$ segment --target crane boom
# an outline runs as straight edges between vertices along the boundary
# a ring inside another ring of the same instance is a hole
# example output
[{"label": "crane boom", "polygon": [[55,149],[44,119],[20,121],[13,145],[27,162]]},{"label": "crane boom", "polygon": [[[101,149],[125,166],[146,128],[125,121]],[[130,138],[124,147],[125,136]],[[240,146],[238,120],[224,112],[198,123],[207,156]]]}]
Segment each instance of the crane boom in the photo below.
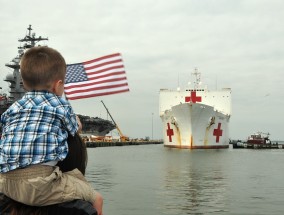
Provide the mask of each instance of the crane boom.
[{"label": "crane boom", "polygon": [[117,125],[113,118],[108,109],[105,105],[103,101],[101,99],[101,101],[107,112],[111,118],[113,122],[115,125],[116,127]]},{"label": "crane boom", "polygon": [[113,122],[116,127],[116,128],[119,133],[121,141],[127,141],[130,139],[128,137],[124,136],[117,124],[114,120],[108,109],[102,100],[101,101],[107,112],[111,118]]}]

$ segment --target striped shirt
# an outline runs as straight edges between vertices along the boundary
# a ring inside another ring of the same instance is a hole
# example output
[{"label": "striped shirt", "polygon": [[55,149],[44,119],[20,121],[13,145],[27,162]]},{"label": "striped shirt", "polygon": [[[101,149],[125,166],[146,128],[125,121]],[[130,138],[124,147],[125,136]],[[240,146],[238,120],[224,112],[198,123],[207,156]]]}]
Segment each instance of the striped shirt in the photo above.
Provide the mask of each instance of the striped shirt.
[{"label": "striped shirt", "polygon": [[67,155],[68,151],[67,138],[69,133],[73,135],[77,132],[78,128],[76,117],[69,102],[62,98],[46,91],[32,91],[25,94],[22,99],[17,101],[6,111],[1,115],[2,131],[2,136],[0,144],[0,173],[7,172],[19,168],[23,168],[29,165],[43,163],[53,161],[63,160]]}]

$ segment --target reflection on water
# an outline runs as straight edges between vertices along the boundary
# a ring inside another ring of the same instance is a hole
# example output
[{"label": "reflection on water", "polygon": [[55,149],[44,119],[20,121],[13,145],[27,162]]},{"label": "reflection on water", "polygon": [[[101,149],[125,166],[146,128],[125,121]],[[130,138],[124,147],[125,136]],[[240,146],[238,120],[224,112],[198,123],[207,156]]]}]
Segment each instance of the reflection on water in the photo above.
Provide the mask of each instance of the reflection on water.
[{"label": "reflection on water", "polygon": [[[226,212],[225,203],[227,196],[228,181],[224,177],[222,166],[218,164],[218,159],[214,165],[214,158],[218,153],[217,151],[205,152],[206,151],[192,152],[188,151],[184,152],[169,150],[169,153],[177,153],[177,156],[182,156],[182,159],[178,158],[174,160],[179,162],[167,163],[165,167],[165,175],[160,194],[166,201],[164,201],[160,209],[164,211],[165,214],[200,214],[212,212]],[[197,157],[194,153],[198,153]]]},{"label": "reflection on water", "polygon": [[89,159],[86,176],[93,185],[104,197],[104,215],[117,215],[162,215],[209,214],[240,215],[259,214],[263,215],[272,214],[282,215],[284,210],[283,200],[284,192],[284,185],[283,181],[284,175],[284,150],[258,150],[236,149],[212,150],[182,150],[165,148],[161,145],[152,145],[148,146],[135,146],[96,148],[88,149]]},{"label": "reflection on water", "polygon": [[117,184],[112,181],[112,178],[115,178],[114,172],[111,170],[111,166],[101,165],[95,165],[91,166],[91,164],[89,168],[88,166],[88,170],[86,173],[86,178],[88,178],[88,180],[95,188],[96,189],[102,191],[107,191]]},{"label": "reflection on water", "polygon": [[215,175],[215,174],[219,175],[219,172],[214,172],[211,174],[203,175],[198,172],[190,172],[195,170],[191,168],[187,173],[183,174],[178,177],[172,177],[176,174],[168,173],[173,174],[166,178],[164,190],[166,195],[174,199],[174,201],[170,201],[166,202],[165,207],[166,210],[175,210],[196,211],[194,212],[200,211],[204,207],[216,211],[220,211],[214,207],[218,206],[220,208],[224,206],[226,186],[223,181],[221,177]]}]

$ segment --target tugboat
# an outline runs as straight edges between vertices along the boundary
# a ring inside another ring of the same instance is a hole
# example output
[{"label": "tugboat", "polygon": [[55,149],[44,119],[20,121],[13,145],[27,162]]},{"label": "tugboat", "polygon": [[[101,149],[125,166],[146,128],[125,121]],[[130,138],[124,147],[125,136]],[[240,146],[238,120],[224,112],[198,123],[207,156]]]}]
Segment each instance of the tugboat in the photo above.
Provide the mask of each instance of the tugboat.
[{"label": "tugboat", "polygon": [[282,145],[278,145],[278,143],[272,143],[270,139],[269,138],[270,133],[257,132],[252,134],[246,139],[248,140],[244,141],[240,141],[240,140],[233,142],[233,148],[240,148],[257,149],[275,149],[282,148]]},{"label": "tugboat", "polygon": [[[38,42],[43,41],[49,39],[40,36],[36,38],[36,34],[32,32],[32,28],[30,24],[27,29],[28,31],[26,35],[23,39],[17,40],[23,44],[18,47],[18,55],[14,58],[8,63],[4,65],[13,69],[13,73],[9,73],[3,81],[9,82],[9,86],[10,90],[8,96],[5,92],[0,94],[0,116],[6,111],[8,107],[23,96],[25,92],[20,72],[20,60],[26,50],[35,46]],[[92,117],[78,114],[79,117],[83,126],[82,133],[91,133],[94,135],[104,136],[111,131],[116,128],[114,124],[109,120],[107,120],[97,117]]]},{"label": "tugboat", "polygon": [[257,132],[253,134],[248,137],[247,144],[253,144],[251,145],[255,144],[259,145],[260,144],[271,144],[271,142],[269,138],[270,133]]}]

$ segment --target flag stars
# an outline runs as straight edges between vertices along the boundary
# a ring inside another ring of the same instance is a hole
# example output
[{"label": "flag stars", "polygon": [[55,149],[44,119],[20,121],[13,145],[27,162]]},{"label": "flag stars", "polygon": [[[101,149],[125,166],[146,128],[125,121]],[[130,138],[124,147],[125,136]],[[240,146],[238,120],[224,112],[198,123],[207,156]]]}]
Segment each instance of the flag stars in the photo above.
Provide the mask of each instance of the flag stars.
[{"label": "flag stars", "polygon": [[129,90],[127,79],[123,63],[121,53],[116,53],[88,61],[80,63],[72,64],[67,65],[67,70],[65,83],[64,88],[64,92],[67,99],[71,100],[102,96],[126,92],[130,91]]},{"label": "flag stars", "polygon": [[67,65],[67,70],[65,84],[72,83],[87,81],[88,79],[86,72],[85,72],[83,64],[70,64],[72,65]]}]

